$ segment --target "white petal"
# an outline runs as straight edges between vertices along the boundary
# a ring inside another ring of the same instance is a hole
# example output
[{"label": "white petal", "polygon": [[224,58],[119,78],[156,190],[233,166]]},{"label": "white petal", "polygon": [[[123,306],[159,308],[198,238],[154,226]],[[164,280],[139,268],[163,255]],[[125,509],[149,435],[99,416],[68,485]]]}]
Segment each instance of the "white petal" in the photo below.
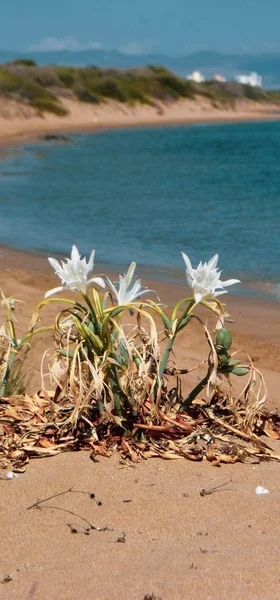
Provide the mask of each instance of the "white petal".
[{"label": "white petal", "polygon": [[224,284],[223,282],[219,280],[219,281],[214,283],[213,287],[216,289],[222,289],[224,288]]},{"label": "white petal", "polygon": [[240,280],[235,279],[231,279],[223,282],[221,282],[223,286],[229,286],[237,283],[241,283]]},{"label": "white petal", "polygon": [[192,279],[192,278],[189,274],[187,270],[186,272],[186,277],[188,285],[191,288],[192,287],[194,279]]},{"label": "white petal", "polygon": [[208,269],[215,269],[217,265],[218,261],[218,254],[215,254],[210,260],[208,263]]},{"label": "white petal", "polygon": [[192,288],[197,292],[201,293],[202,296],[209,295],[210,291],[207,287],[202,284],[204,283],[198,282],[194,280],[192,283]]},{"label": "white petal", "polygon": [[50,264],[56,272],[62,270],[62,268],[60,264],[56,259],[49,257],[48,260]]},{"label": "white petal", "polygon": [[118,293],[117,289],[113,283],[109,278],[110,277],[105,276],[108,284],[116,298],[117,298],[118,294]]},{"label": "white petal", "polygon": [[215,297],[228,293],[228,291],[227,290],[223,290],[221,291],[214,291],[213,296]]},{"label": "white petal", "polygon": [[88,263],[88,272],[89,272],[93,269],[94,263],[95,249],[93,249],[90,255]]},{"label": "white petal", "polygon": [[187,272],[191,277],[193,273],[193,269],[189,258],[185,253],[181,252],[183,258],[186,266]]},{"label": "white petal", "polygon": [[139,280],[135,280],[137,281],[134,281],[133,285],[130,290],[128,288],[127,290],[127,294],[132,298],[136,297],[136,295],[141,295],[142,290],[141,281]]},{"label": "white petal", "polygon": [[126,300],[125,300],[127,292],[127,289],[125,277],[122,277],[120,274],[119,279],[119,287],[117,299],[118,299],[118,304],[122,304],[121,305],[125,304]]},{"label": "white petal", "polygon": [[196,303],[199,304],[203,297],[201,293],[195,291],[194,294],[194,298]]},{"label": "white petal", "polygon": [[80,262],[80,255],[78,250],[76,246],[74,245],[72,246],[71,259],[75,266]]},{"label": "white petal", "polygon": [[129,267],[127,272],[125,276],[126,282],[126,287],[128,288],[133,278],[136,266],[136,262],[132,262]]},{"label": "white petal", "polygon": [[45,293],[45,298],[47,298],[55,294],[64,290],[65,288],[61,286],[60,287],[54,288]]},{"label": "white petal", "polygon": [[148,293],[152,293],[156,294],[156,292],[154,290],[142,288],[135,296],[135,298],[136,298],[143,295]]},{"label": "white petal", "polygon": [[103,288],[105,288],[105,283],[103,279],[104,278],[98,277],[96,277],[91,279],[87,282],[89,283],[87,284],[94,283],[98,285]]}]

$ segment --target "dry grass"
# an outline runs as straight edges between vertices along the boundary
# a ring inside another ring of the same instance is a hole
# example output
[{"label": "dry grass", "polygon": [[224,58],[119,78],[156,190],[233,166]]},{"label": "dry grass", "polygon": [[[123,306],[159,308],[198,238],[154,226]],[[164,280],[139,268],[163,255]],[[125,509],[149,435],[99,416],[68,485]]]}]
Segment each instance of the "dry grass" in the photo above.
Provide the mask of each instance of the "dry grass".
[{"label": "dry grass", "polygon": [[[246,356],[246,364],[241,363],[236,367],[246,372],[246,381],[241,392],[234,395],[232,357],[226,348],[221,346],[202,322],[202,331],[208,342],[207,372],[204,379],[185,400],[182,396],[182,379],[188,375],[188,370],[181,371],[171,366],[169,358],[170,334],[165,327],[162,335],[157,333],[151,310],[135,304],[136,317],[132,318],[124,325],[119,310],[115,308],[102,312],[100,306],[99,323],[103,324],[102,334],[94,333],[89,311],[72,304],[58,315],[54,332],[54,351],[50,359],[44,357],[42,372],[42,390],[34,395],[14,395],[0,399],[0,464],[2,468],[12,465],[15,471],[22,471],[31,457],[51,456],[60,452],[84,449],[90,450],[93,460],[98,453],[108,456],[117,448],[123,457],[134,461],[155,456],[169,459],[182,457],[197,461],[205,458],[215,464],[280,459],[266,443],[263,435],[280,440],[280,420],[266,412],[264,407],[267,397],[266,388],[261,374]],[[165,345],[165,351],[161,352],[162,338]],[[33,330],[39,314],[32,322]],[[227,363],[225,364],[225,349],[227,353]],[[50,392],[50,381],[54,384]]]}]

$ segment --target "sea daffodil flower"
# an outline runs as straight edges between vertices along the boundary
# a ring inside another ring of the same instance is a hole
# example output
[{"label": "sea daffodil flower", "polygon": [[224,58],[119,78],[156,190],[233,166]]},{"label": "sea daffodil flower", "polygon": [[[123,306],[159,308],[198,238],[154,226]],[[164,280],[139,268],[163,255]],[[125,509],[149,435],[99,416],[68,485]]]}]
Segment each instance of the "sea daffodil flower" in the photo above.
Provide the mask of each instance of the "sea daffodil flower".
[{"label": "sea daffodil flower", "polygon": [[133,281],[136,265],[133,261],[124,276],[119,275],[119,281],[115,285],[108,277],[107,280],[108,284],[112,291],[117,303],[117,305],[121,306],[126,305],[133,302],[141,296],[150,292],[154,293],[153,290],[148,289],[144,288],[141,284],[141,280],[137,279]]},{"label": "sea daffodil flower", "polygon": [[66,258],[66,262],[61,261],[61,265],[55,258],[48,258],[49,262],[62,282],[62,286],[49,290],[45,295],[45,299],[65,289],[66,288],[72,291],[77,291],[85,295],[86,295],[88,288],[90,284],[96,284],[104,288],[105,284],[104,280],[100,277],[87,278],[93,269],[94,263],[94,258],[95,250],[92,251],[88,262],[87,264],[85,257],[82,259],[76,246],[73,244],[71,255],[71,259]]},{"label": "sea daffodil flower", "polygon": [[186,267],[186,275],[188,284],[193,291],[193,294],[196,304],[200,303],[203,299],[207,300],[228,292],[224,288],[240,282],[238,279],[232,279],[224,281],[220,280],[221,272],[217,270],[218,254],[213,256],[208,263],[204,263],[200,262],[196,270],[193,268],[189,258],[183,251],[182,254]]}]

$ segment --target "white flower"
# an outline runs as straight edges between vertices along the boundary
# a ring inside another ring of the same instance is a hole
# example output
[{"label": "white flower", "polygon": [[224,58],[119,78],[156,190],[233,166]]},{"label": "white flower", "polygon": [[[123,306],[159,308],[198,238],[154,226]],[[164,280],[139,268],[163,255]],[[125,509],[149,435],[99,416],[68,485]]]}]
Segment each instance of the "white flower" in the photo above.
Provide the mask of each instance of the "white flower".
[{"label": "white flower", "polygon": [[86,294],[89,285],[93,283],[105,288],[104,280],[100,277],[88,279],[88,276],[93,269],[94,263],[94,258],[95,250],[92,251],[88,262],[86,262],[86,258],[81,259],[77,246],[73,245],[71,255],[71,259],[66,259],[67,262],[61,261],[61,265],[55,258],[48,258],[49,262],[54,269],[56,274],[60,277],[63,285],[48,291],[45,295],[45,299],[56,293],[61,291],[66,288],[70,289],[72,291],[77,291]]},{"label": "white flower", "polygon": [[220,280],[221,271],[218,271],[217,266],[218,258],[218,254],[214,255],[208,263],[204,263],[200,262],[197,268],[193,270],[189,257],[182,252],[182,254],[186,267],[186,275],[189,286],[193,289],[193,293],[195,301],[198,304],[203,298],[212,298],[228,292],[223,287],[228,286],[241,282],[236,279],[231,279],[224,282]]},{"label": "white flower", "polygon": [[136,264],[135,262],[132,262],[127,272],[124,276],[119,275],[119,281],[114,285],[111,280],[107,278],[108,283],[117,301],[117,305],[122,306],[131,303],[144,294],[150,292],[154,293],[153,290],[145,289],[141,284],[141,280],[135,280],[133,281]]}]

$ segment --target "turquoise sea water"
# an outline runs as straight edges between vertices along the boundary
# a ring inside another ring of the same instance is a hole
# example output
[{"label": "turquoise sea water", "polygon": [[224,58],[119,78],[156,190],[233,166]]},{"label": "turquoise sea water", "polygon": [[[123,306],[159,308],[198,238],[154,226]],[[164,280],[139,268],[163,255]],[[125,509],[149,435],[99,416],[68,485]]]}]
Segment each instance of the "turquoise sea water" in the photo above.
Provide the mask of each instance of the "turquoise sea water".
[{"label": "turquoise sea water", "polygon": [[254,123],[180,126],[156,128],[102,131],[89,135],[72,135],[72,143],[60,144],[38,143],[8,150],[5,158],[0,161],[0,244],[15,248],[68,255],[74,242],[84,254],[96,248],[96,261],[122,267],[135,259],[144,273],[163,279],[180,281],[184,275],[181,250],[189,255],[194,265],[218,252],[224,278],[236,276],[254,291],[263,289],[280,299],[280,121]]}]

